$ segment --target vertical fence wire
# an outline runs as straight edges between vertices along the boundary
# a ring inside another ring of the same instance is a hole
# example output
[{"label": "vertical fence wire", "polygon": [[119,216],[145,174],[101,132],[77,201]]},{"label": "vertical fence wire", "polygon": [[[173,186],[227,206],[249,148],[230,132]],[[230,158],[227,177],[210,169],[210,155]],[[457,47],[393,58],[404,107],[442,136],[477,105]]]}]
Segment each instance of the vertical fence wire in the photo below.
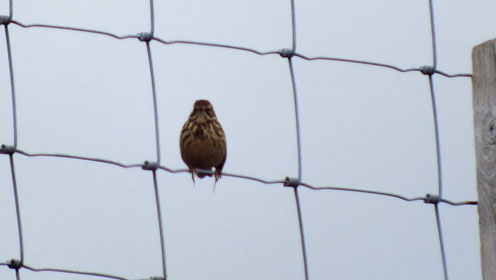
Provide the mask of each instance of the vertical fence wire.
[{"label": "vertical fence wire", "polygon": [[[23,232],[22,227],[20,207],[18,191],[15,169],[14,163],[13,154],[9,154],[9,159],[10,163],[11,173],[13,188],[15,203],[16,213],[18,232],[18,236],[20,256],[20,260],[21,266],[24,261],[24,251]],[[16,273],[16,278],[19,280],[20,276],[19,271],[20,267],[15,267]]]},{"label": "vertical fence wire", "polygon": [[[443,183],[442,164],[440,140],[439,124],[433,78],[430,72],[428,76],[432,108],[434,125],[436,148],[437,169],[438,185],[438,191],[439,199],[442,199],[443,191]],[[436,221],[438,232],[443,269],[444,279],[449,280],[448,274],[447,261],[440,217],[438,203],[434,204],[435,209]],[[435,72],[437,67],[437,54],[436,35],[435,26],[434,7],[433,0],[429,0],[429,10],[431,31],[432,49],[433,67],[432,72]]]},{"label": "vertical fence wire", "polygon": [[[289,56],[288,61],[290,72],[293,91],[294,102],[295,116],[296,134],[298,158],[298,176],[297,181],[299,185],[302,178],[302,163],[301,140],[300,127],[299,110],[296,84],[295,80],[294,69],[291,56],[290,58]],[[308,280],[309,279],[308,264],[306,247],[305,242],[303,222],[301,206],[298,194],[298,187],[294,188],[295,193],[295,197],[298,215],[299,226],[302,251],[304,266],[305,279]]]},{"label": "vertical fence wire", "polygon": [[155,23],[154,6],[154,1],[152,0],[150,0],[150,32],[152,37],[153,37],[155,29]]},{"label": "vertical fence wire", "polygon": [[[146,46],[149,65],[150,75],[152,90],[153,99],[154,117],[155,130],[156,142],[156,166],[160,166],[161,157],[160,142],[159,118],[158,113],[158,106],[157,95],[153,62],[150,44],[151,39],[153,39],[155,26],[154,13],[154,1],[150,0],[150,34],[146,41]],[[155,199],[157,211],[157,215],[160,239],[161,248],[162,267],[164,280],[168,279],[167,278],[166,260],[165,243],[162,214],[161,215],[160,199],[156,171],[155,167],[152,171],[155,195]]]},{"label": "vertical fence wire", "polygon": [[[14,161],[13,157],[13,153],[9,153],[9,158],[11,173],[13,188],[16,212],[16,217],[17,221],[20,262],[21,266],[15,268],[16,280],[21,280],[20,269],[24,261],[24,246],[22,224],[17,182],[16,178]],[[12,111],[13,121],[13,148],[15,152],[18,142],[17,115],[16,95],[15,90],[15,82],[14,75],[12,54],[8,24],[5,24],[4,27],[8,60],[11,92]],[[13,0],[9,0],[9,12],[8,21],[10,22],[13,17]]]},{"label": "vertical fence wire", "polygon": [[439,211],[439,207],[438,204],[434,204],[434,208],[436,217],[436,221],[437,225],[438,233],[440,244],[440,248],[442,257],[443,271],[444,275],[444,279],[447,280],[449,279],[448,275],[447,258],[446,260],[445,249],[444,240],[442,230],[441,220]]},{"label": "vertical fence wire", "polygon": [[291,0],[291,11],[292,15],[291,19],[292,21],[292,48],[288,57],[288,64],[290,72],[292,88],[294,103],[295,116],[296,134],[297,145],[298,161],[298,183],[300,183],[302,179],[302,169],[301,146],[301,136],[300,129],[299,110],[296,85],[295,78],[294,69],[292,59],[293,56],[296,51],[296,33],[295,5],[294,0]]},{"label": "vertical fence wire", "polygon": [[[297,181],[299,186],[302,179],[302,163],[301,140],[300,123],[299,114],[299,110],[297,94],[297,89],[295,79],[294,69],[292,59],[293,56],[296,51],[296,23],[295,0],[291,0],[291,18],[292,40],[292,48],[288,57],[287,56],[290,73],[292,86],[293,97],[294,101],[295,118],[296,134],[297,150],[298,158],[298,174]],[[297,211],[301,245],[304,269],[305,280],[309,280],[309,276],[307,254],[305,238],[301,205],[298,192],[298,188],[297,185],[294,189],[295,198]]]},{"label": "vertical fence wire", "polygon": [[433,56],[433,66],[435,70],[437,67],[437,48],[436,41],[435,22],[434,13],[433,0],[429,0],[429,10],[430,20],[432,44]]},{"label": "vertical fence wire", "polygon": [[292,87],[293,91],[293,96],[295,116],[296,136],[297,147],[298,167],[298,182],[300,183],[302,180],[302,162],[301,139],[301,133],[300,126],[299,109],[298,100],[294,70],[292,59],[293,58],[288,58],[288,63],[290,71]]},{"label": "vertical fence wire", "polygon": [[295,0],[291,0],[291,13],[292,31],[292,48],[293,52],[296,52],[296,22],[295,17],[296,19],[295,12]]},{"label": "vertical fence wire", "polygon": [[432,75],[428,76],[429,80],[430,94],[431,99],[432,111],[433,115],[434,127],[436,147],[437,171],[437,175],[438,193],[439,197],[442,198],[443,190],[443,182],[442,165],[441,150],[440,141],[439,122],[437,108],[436,98],[434,88],[433,78]]},{"label": "vertical fence wire", "polygon": [[[5,37],[9,69],[9,73],[11,94],[13,126],[13,149],[12,153],[9,153],[9,161],[10,165],[13,189],[16,214],[18,236],[20,261],[21,266],[16,266],[15,271],[16,279],[21,280],[20,269],[24,261],[24,245],[20,206],[17,182],[13,154],[17,147],[18,142],[17,113],[16,97],[14,73],[11,44],[8,24],[4,24]],[[9,12],[8,21],[11,21],[13,16],[13,0],[9,0]]]},{"label": "vertical fence wire", "polygon": [[162,265],[164,280],[168,279],[167,278],[166,261],[165,245],[165,241],[163,227],[162,217],[161,213],[160,198],[156,173],[156,170],[153,170],[153,177],[155,196],[157,212],[158,223],[160,236],[161,248]]},{"label": "vertical fence wire", "polygon": [[158,109],[155,79],[151,50],[149,41],[147,41],[146,44],[150,72],[152,91],[153,99],[154,117],[155,131],[156,151],[157,155],[156,156],[156,161],[158,166],[160,166],[161,156],[160,143],[159,120],[158,113]]},{"label": "vertical fence wire", "polygon": [[10,82],[11,90],[12,108],[13,112],[13,116],[14,148],[15,149],[17,148],[18,138],[17,119],[16,100],[15,83],[14,76],[13,63],[9,32],[8,25],[4,25],[6,42],[9,67]]},{"label": "vertical fence wire", "polygon": [[12,20],[13,16],[13,0],[9,0],[9,21]]},{"label": "vertical fence wire", "polygon": [[299,229],[300,233],[300,237],[304,266],[304,270],[305,280],[309,280],[308,262],[307,258],[306,247],[304,231],[302,214],[301,212],[301,208],[299,196],[297,187],[294,187],[294,192],[296,204],[298,215]]}]

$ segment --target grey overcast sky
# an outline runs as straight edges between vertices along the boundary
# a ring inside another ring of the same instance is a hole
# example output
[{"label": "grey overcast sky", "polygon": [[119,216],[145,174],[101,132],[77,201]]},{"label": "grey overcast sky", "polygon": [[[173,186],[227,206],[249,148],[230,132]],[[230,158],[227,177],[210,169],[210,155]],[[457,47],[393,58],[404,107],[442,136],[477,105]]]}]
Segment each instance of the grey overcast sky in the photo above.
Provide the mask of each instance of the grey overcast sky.
[{"label": "grey overcast sky", "polygon": [[[145,44],[135,39],[118,40],[97,34],[42,28],[26,28],[9,24],[14,69],[18,122],[18,148],[29,153],[58,153],[107,159],[127,164],[138,164],[156,159],[152,88]],[[350,187],[399,194],[410,198],[438,193],[434,127],[428,78],[418,72],[402,73],[385,68],[333,61],[309,61],[293,58],[301,122],[302,180],[315,186]],[[139,168],[126,169],[106,164],[70,159],[43,157],[32,158],[14,154],[24,237],[25,264],[35,267],[61,268],[112,274],[131,279],[145,279],[162,274],[160,247],[152,174]],[[179,153],[179,133],[196,99],[210,99],[227,135],[228,157],[223,171],[274,180],[298,176],[297,148],[292,88],[287,60],[277,55],[260,55],[238,50],[180,44],[166,45],[154,41],[150,43],[156,78],[162,166],[185,169]],[[209,178],[192,183],[189,173],[157,172],[164,225],[168,276],[172,280],[208,279],[225,280],[304,280],[297,211],[292,189],[224,176],[212,192],[213,179]],[[409,279],[444,280],[434,207],[421,201],[409,202],[390,197],[340,191],[315,191],[299,188],[307,248],[310,279]],[[428,1],[355,0],[351,1],[295,0],[297,52],[308,56],[323,56],[365,60],[411,69],[433,64]],[[291,47],[291,6],[289,0],[171,0],[155,2],[155,36],[165,40],[186,40],[234,45],[268,52]],[[477,200],[473,132],[471,79],[433,76],[439,116],[444,198],[454,201]],[[14,0],[13,19],[24,24],[38,23],[99,30],[125,36],[150,31],[149,1],[115,0]],[[438,69],[450,74],[471,73],[471,48],[496,36],[495,0],[433,0],[438,51]],[[477,207],[439,205],[450,280],[481,279]],[[20,258],[13,190],[8,155],[0,155],[0,262]],[[12,105],[5,35],[2,27],[0,42],[0,144],[13,145]],[[44,272],[35,273],[22,269],[20,279],[101,279],[96,277]],[[0,265],[0,279],[15,280],[15,272]],[[1,0],[0,15],[8,15],[9,1]]]}]

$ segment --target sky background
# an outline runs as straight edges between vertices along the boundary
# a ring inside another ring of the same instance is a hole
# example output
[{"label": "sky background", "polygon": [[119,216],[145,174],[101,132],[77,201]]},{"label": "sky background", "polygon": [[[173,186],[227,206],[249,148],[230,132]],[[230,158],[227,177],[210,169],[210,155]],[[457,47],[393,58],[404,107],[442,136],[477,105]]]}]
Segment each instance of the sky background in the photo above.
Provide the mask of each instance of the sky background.
[{"label": "sky background", "polygon": [[[13,24],[9,25],[15,76],[18,122],[18,148],[29,153],[59,153],[108,159],[127,164],[138,164],[156,159],[152,88],[145,44],[135,39],[118,40],[105,36],[71,31],[40,28],[22,28]],[[316,186],[352,187],[394,193],[409,197],[421,197],[438,192],[435,137],[428,78],[418,72],[401,73],[390,69],[332,61],[309,61],[293,58],[300,113],[303,181]],[[14,154],[24,236],[25,264],[35,267],[61,268],[113,274],[131,279],[143,279],[162,274],[160,247],[152,174],[139,168],[127,169],[100,163],[45,157],[32,158]],[[226,133],[228,153],[224,171],[271,180],[297,177],[298,169],[293,96],[287,60],[277,55],[262,56],[238,50],[151,42],[158,100],[161,164],[171,168],[186,168],[179,154],[179,133],[197,99],[210,99]],[[157,172],[165,234],[168,278],[172,280],[205,279],[267,279],[304,280],[297,214],[293,189],[223,176],[213,193],[213,178],[198,180],[194,186],[188,173]],[[299,188],[307,246],[310,279],[444,279],[434,207],[421,201],[407,202],[394,198],[347,192],[310,190]],[[433,64],[428,1],[343,1],[296,1],[296,51],[307,56],[326,56],[365,60],[395,65],[401,68],[415,68]],[[155,36],[167,40],[187,40],[242,46],[265,52],[291,47],[291,6],[289,0],[240,1],[236,0],[155,1]],[[477,200],[471,86],[471,79],[433,76],[438,107],[445,198],[454,201]],[[46,1],[14,0],[14,19],[25,24],[40,23],[94,29],[125,36],[150,31],[149,1],[98,0]],[[439,69],[450,74],[471,72],[471,48],[496,36],[495,1],[434,0]],[[481,279],[477,207],[440,205],[450,280]],[[2,155],[0,161],[0,263],[19,256],[16,215],[8,155]],[[1,30],[0,49],[0,143],[13,145],[12,106],[5,36]],[[95,277],[21,270],[21,279],[100,279]],[[14,271],[0,265],[0,279],[15,279]],[[8,15],[8,0],[1,0],[0,15]]]}]

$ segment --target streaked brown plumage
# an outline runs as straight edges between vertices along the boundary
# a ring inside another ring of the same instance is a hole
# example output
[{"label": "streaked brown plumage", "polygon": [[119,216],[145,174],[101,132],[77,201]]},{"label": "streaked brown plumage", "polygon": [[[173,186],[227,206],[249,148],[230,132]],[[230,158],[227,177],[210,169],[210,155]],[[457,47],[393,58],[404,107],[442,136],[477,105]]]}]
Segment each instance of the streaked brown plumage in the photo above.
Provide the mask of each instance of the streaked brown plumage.
[{"label": "streaked brown plumage", "polygon": [[224,132],[220,124],[217,119],[211,103],[207,100],[196,100],[193,110],[182,129],[180,137],[180,149],[182,158],[192,174],[193,182],[195,173],[200,178],[213,175],[196,171],[196,169],[209,170],[215,166],[215,177],[216,181],[221,178],[221,174],[226,158],[226,140]]}]

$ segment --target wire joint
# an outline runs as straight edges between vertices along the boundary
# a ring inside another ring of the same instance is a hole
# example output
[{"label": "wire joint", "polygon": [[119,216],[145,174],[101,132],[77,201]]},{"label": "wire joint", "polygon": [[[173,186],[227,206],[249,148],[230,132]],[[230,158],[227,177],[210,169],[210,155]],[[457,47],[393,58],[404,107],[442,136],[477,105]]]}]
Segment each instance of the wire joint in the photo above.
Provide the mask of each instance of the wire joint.
[{"label": "wire joint", "polygon": [[11,269],[19,270],[23,265],[21,261],[19,260],[13,259],[12,258],[8,264],[8,267]]},{"label": "wire joint", "polygon": [[0,25],[7,25],[11,23],[12,19],[8,16],[0,15]]},{"label": "wire joint", "polygon": [[0,148],[0,153],[4,154],[8,154],[10,155],[14,154],[16,150],[14,146],[13,146],[2,144]]},{"label": "wire joint", "polygon": [[295,53],[294,49],[288,49],[287,48],[279,50],[279,53],[281,57],[288,58],[288,59],[293,57],[295,54]]},{"label": "wire joint", "polygon": [[158,165],[156,162],[145,161],[142,167],[143,170],[146,170],[153,171],[157,170],[159,166]]},{"label": "wire joint", "polygon": [[147,42],[151,41],[153,38],[153,34],[149,32],[140,32],[142,33],[138,33],[138,38],[140,41]]},{"label": "wire joint", "polygon": [[437,204],[441,202],[441,200],[440,196],[431,194],[428,193],[424,199],[424,203],[429,204]]},{"label": "wire joint", "polygon": [[420,70],[422,74],[431,76],[436,73],[436,71],[435,67],[431,66],[426,66],[428,65],[420,67]]},{"label": "wire joint", "polygon": [[300,185],[300,181],[296,178],[294,178],[286,177],[283,184],[286,187],[291,187],[296,188]]}]

